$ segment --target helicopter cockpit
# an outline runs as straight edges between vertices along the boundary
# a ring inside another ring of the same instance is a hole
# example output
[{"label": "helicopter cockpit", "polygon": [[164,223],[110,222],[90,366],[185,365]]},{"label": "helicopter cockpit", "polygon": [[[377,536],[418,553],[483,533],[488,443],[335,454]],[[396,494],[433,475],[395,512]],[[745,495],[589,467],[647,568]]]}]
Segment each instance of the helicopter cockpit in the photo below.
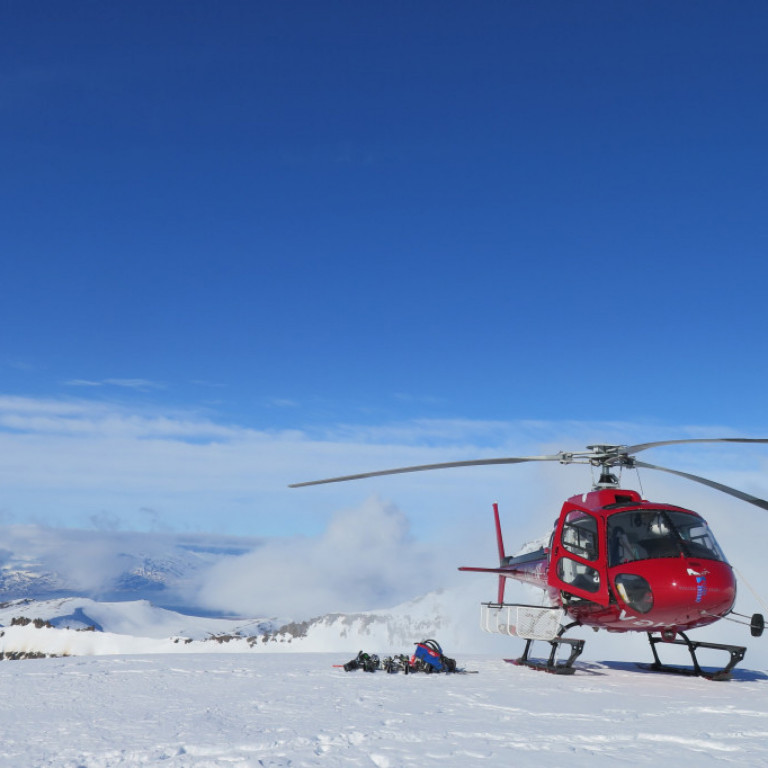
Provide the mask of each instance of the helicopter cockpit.
[{"label": "helicopter cockpit", "polygon": [[622,511],[608,518],[608,565],[614,566],[639,560],[660,558],[691,557],[726,562],[724,555],[704,520],[696,515],[673,510],[645,510]]}]

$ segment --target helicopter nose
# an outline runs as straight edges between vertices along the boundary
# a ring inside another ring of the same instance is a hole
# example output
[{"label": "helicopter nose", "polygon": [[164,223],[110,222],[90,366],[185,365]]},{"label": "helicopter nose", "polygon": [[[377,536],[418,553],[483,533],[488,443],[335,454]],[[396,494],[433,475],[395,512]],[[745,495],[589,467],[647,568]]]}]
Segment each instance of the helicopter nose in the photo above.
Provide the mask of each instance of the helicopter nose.
[{"label": "helicopter nose", "polygon": [[620,602],[641,619],[668,626],[675,626],[691,628],[708,624],[727,613],[733,605],[736,595],[736,583],[731,567],[726,563],[718,561],[690,560],[682,558],[664,558],[664,559],[640,561],[622,567],[621,572],[614,575],[614,582]]},{"label": "helicopter nose", "polygon": [[736,581],[731,568],[728,564],[716,561],[701,561],[687,560],[681,563],[678,574],[672,584],[674,592],[670,597],[686,605],[686,620],[690,621],[698,617],[719,617],[730,611],[736,599]]},{"label": "helicopter nose", "polygon": [[716,562],[687,561],[685,568],[685,579],[695,606],[717,613],[729,611],[735,601],[736,591],[736,583],[731,567],[724,563]]}]

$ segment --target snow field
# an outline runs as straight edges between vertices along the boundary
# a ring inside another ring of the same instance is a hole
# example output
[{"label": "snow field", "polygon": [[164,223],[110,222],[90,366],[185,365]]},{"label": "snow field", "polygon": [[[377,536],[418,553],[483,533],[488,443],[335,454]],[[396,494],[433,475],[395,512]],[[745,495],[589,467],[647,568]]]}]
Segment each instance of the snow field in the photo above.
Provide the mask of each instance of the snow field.
[{"label": "snow field", "polygon": [[0,767],[107,768],[158,764],[168,768],[347,766],[437,768],[494,765],[583,768],[609,764],[658,765],[677,761],[698,766],[768,766],[768,676],[742,669],[731,683],[648,673],[622,663],[584,663],[573,677],[560,677],[521,668],[487,657],[458,658],[460,664],[479,672],[471,675],[395,675],[346,672],[332,666],[356,655],[357,648],[346,654],[168,654],[55,658],[0,663]]}]

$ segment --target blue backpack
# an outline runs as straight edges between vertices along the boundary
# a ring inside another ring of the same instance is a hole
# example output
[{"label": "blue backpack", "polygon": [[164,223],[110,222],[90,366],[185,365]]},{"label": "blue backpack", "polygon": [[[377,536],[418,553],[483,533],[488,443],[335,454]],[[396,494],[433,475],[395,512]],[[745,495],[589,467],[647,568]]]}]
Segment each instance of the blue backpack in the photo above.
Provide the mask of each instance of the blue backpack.
[{"label": "blue backpack", "polygon": [[440,646],[435,640],[428,639],[416,644],[416,649],[411,663],[414,665],[420,661],[424,672],[453,672],[457,669],[455,660],[449,658],[444,655]]}]

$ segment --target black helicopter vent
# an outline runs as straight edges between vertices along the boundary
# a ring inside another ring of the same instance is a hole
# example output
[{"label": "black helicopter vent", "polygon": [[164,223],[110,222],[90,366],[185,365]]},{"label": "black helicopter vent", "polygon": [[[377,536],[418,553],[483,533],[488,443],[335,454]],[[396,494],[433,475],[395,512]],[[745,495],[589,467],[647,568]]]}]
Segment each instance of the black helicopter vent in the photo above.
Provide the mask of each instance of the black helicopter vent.
[{"label": "black helicopter vent", "polygon": [[627,495],[617,493],[614,497],[614,502],[603,506],[603,509],[609,510],[639,504],[638,499],[632,497]]}]

